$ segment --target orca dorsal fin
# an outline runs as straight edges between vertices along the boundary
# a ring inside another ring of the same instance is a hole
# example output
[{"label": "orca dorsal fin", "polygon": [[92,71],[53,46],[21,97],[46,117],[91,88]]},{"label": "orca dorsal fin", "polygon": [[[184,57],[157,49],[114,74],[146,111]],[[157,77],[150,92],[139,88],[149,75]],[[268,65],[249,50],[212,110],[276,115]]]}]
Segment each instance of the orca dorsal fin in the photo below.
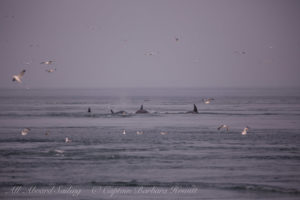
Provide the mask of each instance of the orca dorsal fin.
[{"label": "orca dorsal fin", "polygon": [[143,103],[140,108],[140,110],[143,110]]},{"label": "orca dorsal fin", "polygon": [[198,110],[196,105],[194,103],[194,107],[193,112],[198,113]]},{"label": "orca dorsal fin", "polygon": [[91,112],[91,108],[89,106],[88,111],[89,114]]},{"label": "orca dorsal fin", "polygon": [[111,114],[114,114],[114,112],[111,108]]}]

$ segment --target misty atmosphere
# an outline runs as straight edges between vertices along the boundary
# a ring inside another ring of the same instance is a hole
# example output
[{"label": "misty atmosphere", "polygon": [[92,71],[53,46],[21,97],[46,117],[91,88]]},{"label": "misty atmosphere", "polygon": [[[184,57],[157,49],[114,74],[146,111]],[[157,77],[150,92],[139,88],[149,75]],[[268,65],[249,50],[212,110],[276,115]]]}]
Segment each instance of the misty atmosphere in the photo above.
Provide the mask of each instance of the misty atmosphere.
[{"label": "misty atmosphere", "polygon": [[[81,88],[132,87],[290,87],[299,87],[300,21],[300,2],[296,0],[224,0],[190,0],[186,1],[174,0],[116,0],[112,1],[106,0],[83,1],[53,0],[49,1],[29,0],[24,1],[16,0],[1,0],[0,5],[0,47],[1,68],[0,81],[1,88],[19,88],[10,81],[12,75],[20,72],[24,69],[28,70],[23,82],[30,88]],[[58,70],[50,76],[45,73],[46,67],[39,63],[48,60],[56,61],[53,66]]]},{"label": "misty atmosphere", "polygon": [[157,199],[171,200],[175,199],[246,200],[260,199],[269,200],[298,200],[300,196],[300,58],[300,0],[0,0],[0,170],[0,199],[90,199],[128,200]]}]

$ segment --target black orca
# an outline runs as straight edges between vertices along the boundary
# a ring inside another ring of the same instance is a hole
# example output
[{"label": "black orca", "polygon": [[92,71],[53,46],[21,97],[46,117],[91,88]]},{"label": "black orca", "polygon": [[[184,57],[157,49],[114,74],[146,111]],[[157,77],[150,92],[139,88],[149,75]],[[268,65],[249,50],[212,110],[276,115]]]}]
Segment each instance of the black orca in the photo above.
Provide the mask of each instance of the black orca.
[{"label": "black orca", "polygon": [[111,114],[114,115],[126,115],[127,113],[127,112],[122,110],[117,112],[114,112],[111,108]]},{"label": "black orca", "polygon": [[189,113],[197,114],[198,112],[197,106],[194,104],[194,109],[191,111],[186,112]]},{"label": "black orca", "polygon": [[143,105],[141,105],[140,109],[136,111],[136,114],[148,113],[148,111],[143,109]]}]

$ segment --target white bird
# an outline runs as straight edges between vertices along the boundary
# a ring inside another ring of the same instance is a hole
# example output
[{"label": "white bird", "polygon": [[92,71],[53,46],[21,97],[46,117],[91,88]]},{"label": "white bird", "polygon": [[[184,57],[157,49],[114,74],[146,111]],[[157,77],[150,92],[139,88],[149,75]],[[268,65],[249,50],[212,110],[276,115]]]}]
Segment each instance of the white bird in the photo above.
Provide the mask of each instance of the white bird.
[{"label": "white bird", "polygon": [[226,128],[227,133],[229,130],[229,126],[228,126],[224,124],[223,124],[217,128],[219,129],[217,130],[221,130],[222,128]]},{"label": "white bird", "polygon": [[143,133],[143,131],[137,131],[136,134],[138,135],[142,135]]},{"label": "white bird", "polygon": [[69,143],[73,140],[70,140],[67,136],[65,139],[65,143]]},{"label": "white bird", "polygon": [[64,153],[64,151],[62,150],[55,149],[54,152],[59,153]]},{"label": "white bird", "polygon": [[124,129],[122,134],[124,134],[125,136],[126,132],[125,129]]},{"label": "white bird", "polygon": [[56,68],[52,69],[47,69],[45,70],[46,72],[51,73],[57,70],[56,69]]},{"label": "white bird", "polygon": [[23,64],[27,65],[31,65],[32,63],[32,61],[28,61],[30,62],[24,62]]},{"label": "white bird", "polygon": [[21,79],[24,74],[26,71],[27,70],[22,70],[22,72],[20,74],[16,75],[13,76],[12,79],[13,77],[12,81],[18,81],[16,82],[22,83],[22,80]]},{"label": "white bird", "polygon": [[249,129],[248,125],[247,127],[245,127],[241,133],[242,135],[246,135],[248,130],[249,130]]},{"label": "white bird", "polygon": [[31,129],[30,128],[26,128],[22,130],[21,133],[23,136],[27,135]]},{"label": "white bird", "polygon": [[208,98],[206,99],[202,99],[202,101],[206,104],[212,103],[210,102],[215,99],[211,98]]},{"label": "white bird", "polygon": [[167,135],[169,133],[165,132],[160,132],[161,135]]},{"label": "white bird", "polygon": [[44,64],[49,65],[55,62],[56,61],[50,61],[52,60],[48,61],[45,61],[40,63],[40,64]]}]

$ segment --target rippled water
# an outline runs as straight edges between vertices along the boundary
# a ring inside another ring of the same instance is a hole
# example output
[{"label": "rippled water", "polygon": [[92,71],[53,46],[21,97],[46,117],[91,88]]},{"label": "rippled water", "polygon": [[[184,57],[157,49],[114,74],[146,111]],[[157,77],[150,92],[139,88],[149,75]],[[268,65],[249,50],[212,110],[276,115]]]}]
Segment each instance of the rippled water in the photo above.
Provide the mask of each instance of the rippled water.
[{"label": "rippled water", "polygon": [[[20,198],[55,199],[59,198],[80,199],[172,199],[176,198],[203,199],[300,199],[300,124],[300,90],[294,89],[284,90],[246,89],[103,89],[101,90],[1,90],[0,99],[0,181],[0,195],[2,199]],[[134,114],[142,103],[150,114]],[[110,109],[127,111],[128,115],[110,115]],[[230,126],[229,132],[218,131],[217,127],[224,123]],[[185,112],[193,109],[194,102],[198,106],[199,114],[186,114]],[[206,105],[200,100],[206,97],[216,98],[211,104]],[[20,131],[24,128],[32,129],[27,136],[22,136]],[[241,132],[246,125],[250,127],[248,134],[243,136]],[[65,144],[65,137],[71,138],[72,142]],[[87,113],[88,106],[92,108],[92,113]],[[136,131],[143,131],[143,135],[137,135]],[[125,128],[126,135],[121,134]],[[160,132],[168,132],[162,136]]]}]

